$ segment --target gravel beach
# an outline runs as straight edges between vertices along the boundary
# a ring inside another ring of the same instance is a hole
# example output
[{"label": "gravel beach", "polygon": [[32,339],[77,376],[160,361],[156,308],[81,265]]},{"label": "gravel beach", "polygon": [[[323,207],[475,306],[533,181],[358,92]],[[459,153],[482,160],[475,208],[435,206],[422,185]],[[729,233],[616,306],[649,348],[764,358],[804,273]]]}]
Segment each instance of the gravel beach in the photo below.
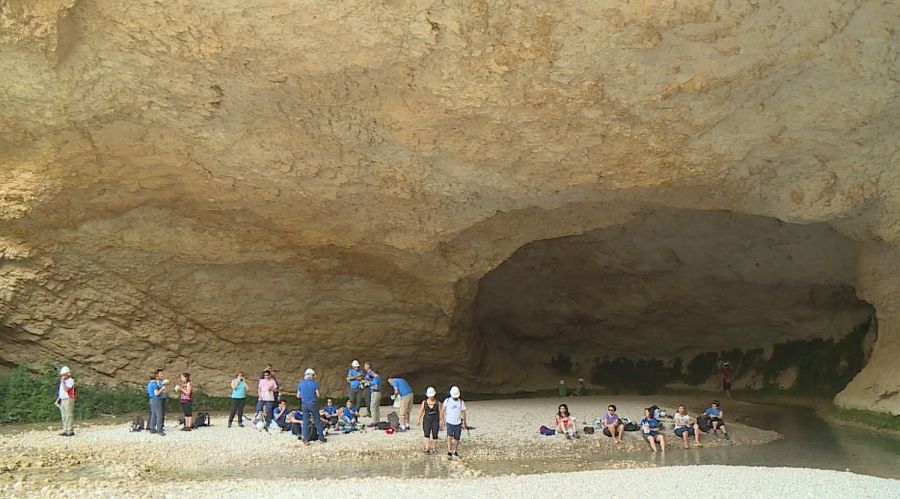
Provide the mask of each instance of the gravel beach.
[{"label": "gravel beach", "polygon": [[[607,456],[616,468],[646,467],[647,463],[638,459],[651,451],[637,433],[626,433],[625,443],[617,446],[599,433],[571,440],[542,436],[537,432],[541,424],[551,425],[560,398],[543,398],[468,402],[470,434],[463,437],[460,461],[447,462],[446,456],[425,456],[421,450],[422,429],[390,435],[374,430],[329,436],[328,443],[306,446],[286,433],[264,433],[251,428],[227,428],[223,416],[213,417],[213,426],[190,432],[177,431],[176,418],[168,418],[168,436],[162,437],[144,432],[130,433],[126,424],[76,427],[75,438],[58,437],[56,428],[4,435],[0,441],[0,494],[39,494],[64,492],[68,495],[147,495],[147,486],[173,496],[192,494],[206,495],[261,496],[268,486],[272,493],[297,487],[336,491],[337,482],[292,480],[291,467],[277,479],[252,483],[268,463],[285,463],[308,470],[301,478],[346,479],[380,497],[414,494],[425,485],[395,479],[406,477],[401,464],[413,460],[419,467],[439,463],[442,476],[471,482],[471,494],[500,496],[509,484],[549,482],[561,486],[583,481],[588,484],[603,482],[603,474],[553,474],[527,477],[527,482],[486,475],[469,463],[501,463],[507,460],[547,460]],[[585,397],[564,399],[580,423],[599,417],[609,401],[618,405],[620,415],[636,421],[649,401],[642,397]],[[710,437],[703,439],[704,448],[764,444],[780,437],[776,433],[729,421],[731,441]],[[662,478],[669,492],[685,471],[684,467],[675,469],[633,470],[635,484],[646,478],[645,491]],[[353,471],[340,473],[334,471],[363,462],[382,467],[358,480]],[[652,401],[667,409],[673,409],[680,399],[657,397]],[[690,412],[695,415],[705,404],[703,400],[686,400]],[[435,491],[452,483],[429,479]],[[714,474],[732,474],[731,468],[715,468]],[[579,496],[579,485],[565,493]],[[711,476],[704,472],[685,481]],[[737,489],[724,488],[725,494],[737,494]],[[445,444],[445,433],[441,433],[441,450]],[[748,478],[757,480],[756,470]],[[755,482],[747,482],[749,491]],[[669,452],[681,451],[670,446]],[[522,485],[525,495],[530,488]],[[545,494],[556,495],[550,488]]]}]

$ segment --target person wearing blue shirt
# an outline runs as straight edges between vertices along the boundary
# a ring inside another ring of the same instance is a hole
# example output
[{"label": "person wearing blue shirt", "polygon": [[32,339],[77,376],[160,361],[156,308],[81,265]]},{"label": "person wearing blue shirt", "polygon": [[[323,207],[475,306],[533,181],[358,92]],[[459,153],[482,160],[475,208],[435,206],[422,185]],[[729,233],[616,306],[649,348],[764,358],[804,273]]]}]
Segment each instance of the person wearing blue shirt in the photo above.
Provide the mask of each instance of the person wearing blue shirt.
[{"label": "person wearing blue shirt", "polygon": [[407,381],[403,378],[391,376],[388,381],[395,391],[392,400],[399,399],[398,417],[401,431],[410,430],[409,421],[413,399],[413,390]]},{"label": "person wearing blue shirt", "polygon": [[662,428],[660,423],[654,416],[652,408],[646,408],[644,412],[645,417],[641,421],[641,429],[644,436],[650,444],[653,452],[657,452],[657,442],[659,442],[663,453],[666,449],[665,439],[661,432]]},{"label": "person wearing blue shirt", "polygon": [[370,370],[370,374],[371,378],[369,387],[370,393],[369,412],[373,419],[372,426],[378,425],[376,424],[380,422],[380,409],[382,394],[382,378],[375,367],[371,365]]},{"label": "person wearing blue shirt", "polygon": [[710,425],[714,436],[717,436],[719,428],[723,431],[726,440],[730,440],[730,437],[725,426],[724,419],[724,411],[721,407],[718,401],[712,401],[711,406],[703,413],[709,417]]},{"label": "person wearing blue shirt", "polygon": [[314,420],[319,442],[324,444],[326,441],[324,431],[318,408],[319,386],[315,379],[315,371],[312,369],[306,369],[303,380],[298,384],[297,391],[297,395],[301,402],[303,419],[307,422],[304,429],[302,439],[305,445],[309,445],[309,442]]},{"label": "person wearing blue shirt", "polygon": [[147,387],[147,393],[150,401],[151,413],[148,423],[149,432],[157,434],[161,436],[166,436],[163,429],[165,417],[166,388],[169,380],[164,379],[164,374],[162,368],[151,373],[151,378]]},{"label": "person wearing blue shirt", "polygon": [[303,422],[303,415],[300,405],[295,410],[291,411],[287,416],[286,421],[293,435],[297,436],[298,438],[302,438],[304,425]]},{"label": "person wearing blue shirt", "polygon": [[351,367],[348,371],[346,379],[348,383],[348,399],[354,402],[354,407],[360,407],[362,397],[361,382],[365,374],[361,368],[358,360],[352,360]]},{"label": "person wearing blue shirt", "polygon": [[356,410],[354,406],[352,401],[348,400],[345,407],[341,411],[341,425],[346,429],[352,430],[356,429],[356,425],[358,422],[359,414]]},{"label": "person wearing blue shirt", "polygon": [[274,413],[274,420],[276,424],[280,427],[282,431],[290,431],[290,426],[287,422],[287,416],[290,411],[288,410],[286,402],[282,399],[279,404]]},{"label": "person wearing blue shirt", "polygon": [[327,432],[328,427],[332,427],[336,428],[338,424],[338,418],[337,414],[339,407],[335,405],[332,398],[328,398],[325,406],[323,406],[320,412],[321,418],[325,427]]}]

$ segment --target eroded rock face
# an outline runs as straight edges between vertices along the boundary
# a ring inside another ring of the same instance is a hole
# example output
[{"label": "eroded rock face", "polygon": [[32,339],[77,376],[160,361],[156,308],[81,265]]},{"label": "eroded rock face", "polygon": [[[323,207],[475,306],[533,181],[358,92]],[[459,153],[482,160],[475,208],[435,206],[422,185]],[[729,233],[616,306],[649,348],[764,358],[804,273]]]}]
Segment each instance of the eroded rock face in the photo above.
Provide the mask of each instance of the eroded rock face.
[{"label": "eroded rock face", "polygon": [[3,363],[64,358],[89,375],[139,381],[148,367],[189,368],[215,393],[236,368],[249,370],[268,362],[295,373],[309,364],[320,369],[328,386],[338,388],[343,364],[353,357],[371,357],[387,370],[410,371],[419,383],[485,379],[485,343],[471,327],[478,280],[530,241],[580,234],[629,221],[633,215],[655,207],[725,210],[801,223],[825,222],[858,244],[857,289],[878,310],[880,330],[871,364],[839,399],[842,404],[900,412],[900,374],[885,372],[900,347],[894,272],[873,262],[896,262],[900,200],[897,5],[893,3],[825,0],[814,9],[799,2],[566,2],[376,3],[356,4],[210,1],[184,4],[115,0],[10,1],[0,4],[0,298]]}]

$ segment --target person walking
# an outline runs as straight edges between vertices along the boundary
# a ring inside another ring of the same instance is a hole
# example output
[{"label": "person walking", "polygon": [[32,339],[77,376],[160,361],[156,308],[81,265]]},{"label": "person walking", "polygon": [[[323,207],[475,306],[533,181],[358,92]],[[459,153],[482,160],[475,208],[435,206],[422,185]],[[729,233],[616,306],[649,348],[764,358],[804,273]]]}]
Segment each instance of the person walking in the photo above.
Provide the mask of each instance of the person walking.
[{"label": "person walking", "polygon": [[460,457],[458,452],[462,431],[467,426],[467,415],[465,403],[461,398],[460,387],[454,386],[450,390],[450,396],[444,400],[441,410],[441,420],[446,426],[448,441],[448,458],[456,457]]},{"label": "person walking", "polygon": [[302,437],[304,445],[309,445],[311,430],[314,421],[319,442],[324,444],[326,440],[322,423],[319,413],[317,400],[320,395],[318,383],[314,380],[316,375],[314,369],[308,368],[304,374],[304,379],[298,384],[297,391],[297,396],[301,401],[302,415],[302,419],[306,422]]},{"label": "person walking", "polygon": [[438,438],[439,429],[444,427],[444,423],[442,417],[442,404],[435,398],[436,390],[432,387],[428,387],[426,391],[426,400],[423,401],[420,407],[417,418],[419,425],[423,428],[424,434],[424,452],[427,454],[437,452],[436,445]]},{"label": "person walking", "polygon": [[231,397],[231,405],[227,427],[231,429],[236,414],[238,419],[238,426],[243,428],[244,414],[244,408],[246,401],[248,386],[243,372],[238,372],[230,384],[232,390]]},{"label": "person walking", "polygon": [[185,421],[182,431],[191,431],[193,419],[192,416],[192,384],[189,373],[181,373],[181,385],[176,385],[175,390],[180,393],[180,402],[185,420]]},{"label": "person walking", "polygon": [[399,400],[399,406],[397,411],[399,420],[399,429],[403,431],[410,429],[409,420],[413,399],[413,390],[407,381],[403,378],[395,376],[389,378],[388,382],[393,388],[392,400]]},{"label": "person walking", "polygon": [[734,379],[734,373],[730,366],[729,362],[725,361],[722,365],[721,372],[721,386],[724,392],[729,400],[731,397],[731,389]]},{"label": "person walking", "polygon": [[275,404],[275,392],[277,388],[277,384],[268,369],[263,372],[263,379],[259,380],[258,387],[258,393],[259,399],[262,403],[263,416],[266,430],[267,432],[271,422]]},{"label": "person walking", "polygon": [[60,411],[63,430],[60,436],[69,437],[74,436],[74,413],[75,403],[77,396],[76,389],[77,385],[71,374],[70,367],[64,366],[59,370],[60,380],[58,387],[58,396],[54,404],[58,407]]},{"label": "person walking", "polygon": [[161,436],[165,436],[164,427],[166,404],[166,392],[168,380],[164,378],[164,372],[161,368],[153,373],[154,377],[148,384],[147,389],[147,393],[150,400],[151,410],[151,415],[148,426],[150,434],[157,434]]},{"label": "person walking", "polygon": [[364,374],[363,370],[360,369],[360,364],[357,360],[353,360],[347,374],[348,390],[348,399],[354,403],[354,407],[360,407],[362,397],[361,384]]},{"label": "person walking", "polygon": [[370,395],[369,412],[373,420],[371,426],[375,426],[381,421],[380,416],[380,409],[382,394],[382,378],[378,371],[374,366],[370,366],[371,377],[369,389]]}]

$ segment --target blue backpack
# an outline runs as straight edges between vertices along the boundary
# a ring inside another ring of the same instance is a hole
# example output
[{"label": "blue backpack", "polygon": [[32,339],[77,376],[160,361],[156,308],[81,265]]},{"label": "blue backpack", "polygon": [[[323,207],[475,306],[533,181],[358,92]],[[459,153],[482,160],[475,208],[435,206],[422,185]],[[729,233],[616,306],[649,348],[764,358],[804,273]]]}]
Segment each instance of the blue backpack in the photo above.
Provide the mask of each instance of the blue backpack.
[{"label": "blue backpack", "polygon": [[556,431],[555,429],[548,428],[547,426],[543,425],[539,428],[539,432],[543,435],[547,436],[551,436],[555,435]]}]

